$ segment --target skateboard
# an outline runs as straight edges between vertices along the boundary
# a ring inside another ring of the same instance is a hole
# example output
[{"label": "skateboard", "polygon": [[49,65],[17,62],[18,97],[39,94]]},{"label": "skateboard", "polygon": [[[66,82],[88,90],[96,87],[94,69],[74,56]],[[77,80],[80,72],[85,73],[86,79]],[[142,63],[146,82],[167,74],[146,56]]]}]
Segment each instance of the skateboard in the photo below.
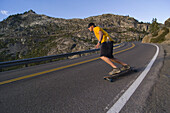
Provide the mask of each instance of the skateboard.
[{"label": "skateboard", "polygon": [[119,73],[113,75],[109,75],[104,77],[104,80],[109,80],[107,81],[113,82],[115,78],[121,75],[128,74],[130,72],[137,72],[137,69],[136,69],[132,67],[130,69],[122,71]]}]

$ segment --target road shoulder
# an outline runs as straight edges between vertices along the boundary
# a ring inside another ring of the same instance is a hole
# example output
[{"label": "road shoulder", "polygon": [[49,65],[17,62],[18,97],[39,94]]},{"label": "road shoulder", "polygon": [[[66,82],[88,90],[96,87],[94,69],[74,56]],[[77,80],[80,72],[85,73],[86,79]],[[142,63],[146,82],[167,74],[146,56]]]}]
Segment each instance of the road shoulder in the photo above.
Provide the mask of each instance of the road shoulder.
[{"label": "road shoulder", "polygon": [[170,69],[169,71],[170,63],[170,45],[165,44],[163,45],[162,46],[164,50],[164,58],[163,65],[158,76],[158,79],[157,79],[147,100],[147,105],[148,107],[146,108],[146,112],[151,113],[168,113],[170,110],[169,106],[170,104]]}]

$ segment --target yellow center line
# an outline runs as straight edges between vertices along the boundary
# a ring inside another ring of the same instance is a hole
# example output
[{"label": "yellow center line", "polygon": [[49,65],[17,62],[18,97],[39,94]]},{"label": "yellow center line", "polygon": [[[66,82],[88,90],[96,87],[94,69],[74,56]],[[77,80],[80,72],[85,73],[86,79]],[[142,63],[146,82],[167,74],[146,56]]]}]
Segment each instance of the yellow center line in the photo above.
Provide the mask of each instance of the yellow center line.
[{"label": "yellow center line", "polygon": [[[13,82],[21,80],[28,78],[34,77],[40,75],[55,71],[63,69],[70,67],[71,67],[82,64],[89,62],[94,61],[100,58],[101,57],[96,57],[98,58],[95,58],[88,60],[76,63],[64,66],[52,69],[45,71],[32,74],[20,77],[8,80],[0,82],[0,86],[1,85]],[[119,51],[114,53],[114,55],[120,53],[131,49],[135,47],[135,44],[132,43],[132,46],[129,48]]]},{"label": "yellow center line", "polygon": [[114,53],[114,55],[120,53],[131,49],[135,47],[135,45],[136,44],[132,43],[132,46],[129,48],[119,51]]}]

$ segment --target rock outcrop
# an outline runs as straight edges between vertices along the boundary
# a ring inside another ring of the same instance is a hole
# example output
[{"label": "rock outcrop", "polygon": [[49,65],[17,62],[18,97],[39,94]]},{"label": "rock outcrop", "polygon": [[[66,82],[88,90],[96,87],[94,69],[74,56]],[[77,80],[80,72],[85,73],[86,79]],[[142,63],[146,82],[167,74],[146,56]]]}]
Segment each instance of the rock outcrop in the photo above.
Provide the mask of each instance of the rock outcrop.
[{"label": "rock outcrop", "polygon": [[170,27],[170,18],[165,21],[165,25],[166,27]]}]

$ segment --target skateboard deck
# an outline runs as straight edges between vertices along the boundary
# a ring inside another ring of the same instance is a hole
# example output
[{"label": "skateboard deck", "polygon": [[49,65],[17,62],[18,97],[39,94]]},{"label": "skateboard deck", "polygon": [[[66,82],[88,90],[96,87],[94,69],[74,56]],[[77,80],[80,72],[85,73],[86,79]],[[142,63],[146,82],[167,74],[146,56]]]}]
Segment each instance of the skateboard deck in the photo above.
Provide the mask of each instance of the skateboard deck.
[{"label": "skateboard deck", "polygon": [[115,78],[119,76],[124,74],[128,74],[130,72],[137,72],[137,69],[131,67],[130,69],[122,71],[119,73],[113,75],[109,75],[104,77],[104,80],[109,80],[107,81],[113,82]]}]

